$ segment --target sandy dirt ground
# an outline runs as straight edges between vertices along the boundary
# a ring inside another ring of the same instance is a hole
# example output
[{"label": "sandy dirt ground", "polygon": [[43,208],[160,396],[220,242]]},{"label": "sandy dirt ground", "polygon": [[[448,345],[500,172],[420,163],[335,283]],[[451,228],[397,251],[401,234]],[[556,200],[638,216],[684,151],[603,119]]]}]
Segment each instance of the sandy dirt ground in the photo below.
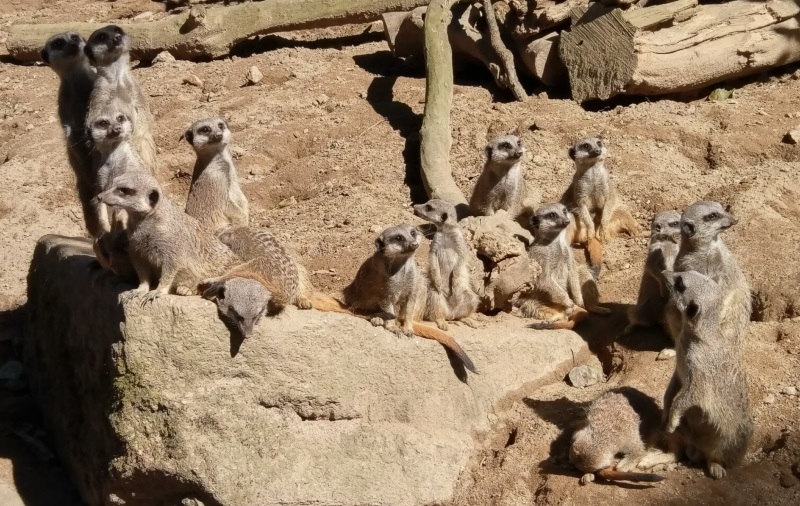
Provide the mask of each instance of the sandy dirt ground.
[{"label": "sandy dirt ground", "polygon": [[[424,103],[423,73],[391,58],[378,24],[309,32],[266,36],[234,57],[206,63],[176,62],[134,67],[155,117],[160,179],[171,199],[184,202],[195,156],[181,135],[192,121],[212,115],[224,115],[233,131],[233,152],[254,225],[267,226],[300,254],[318,288],[333,294],[346,285],[373,247],[373,238],[383,227],[404,222],[419,224],[409,205],[425,198],[419,177],[419,130]],[[526,180],[542,202],[558,199],[572,176],[566,148],[579,137],[603,135],[611,148],[610,166],[620,195],[644,230],[655,211],[681,208],[702,197],[734,202],[741,230],[757,230],[752,237],[728,242],[745,267],[771,262],[765,270],[778,290],[796,284],[798,236],[775,220],[752,221],[764,202],[773,202],[783,218],[800,218],[797,203],[800,148],[781,143],[784,132],[800,124],[800,72],[796,65],[740,83],[732,100],[713,102],[700,97],[687,100],[624,100],[585,109],[561,96],[539,94],[523,104],[510,102],[508,94],[495,88],[484,69],[469,69],[457,75],[454,99],[452,165],[456,182],[468,195],[483,164],[483,147],[492,137],[519,127],[526,146]],[[585,504],[800,504],[800,321],[800,305],[784,304],[780,320],[754,322],[749,330],[745,354],[756,433],[745,464],[718,482],[705,477],[702,470],[681,465],[666,469],[667,480],[655,486],[578,485],[578,475],[566,459],[570,426],[585,405],[609,388],[628,384],[660,400],[674,364],[654,359],[667,340],[660,332],[643,332],[621,339],[625,307],[635,301],[647,238],[618,238],[608,246],[600,286],[602,298],[615,312],[579,329],[603,363],[609,380],[582,390],[558,382],[514,403],[491,433],[476,435],[482,446],[460,478],[452,505]],[[28,265],[37,239],[45,234],[83,235],[82,220],[56,114],[57,76],[45,66],[20,66],[0,56],[0,365],[19,354]],[[22,384],[14,383],[0,389],[0,482],[15,488],[28,505],[81,504],[52,450],[52,445]],[[163,17],[163,5],[145,0],[93,1],[8,0],[0,4],[0,43],[5,41],[7,25],[20,22],[117,21],[123,24],[146,10]],[[255,64],[265,77],[257,86],[244,86],[246,72]],[[771,238],[781,242],[783,251],[770,250]],[[183,82],[196,75],[202,87]]]}]

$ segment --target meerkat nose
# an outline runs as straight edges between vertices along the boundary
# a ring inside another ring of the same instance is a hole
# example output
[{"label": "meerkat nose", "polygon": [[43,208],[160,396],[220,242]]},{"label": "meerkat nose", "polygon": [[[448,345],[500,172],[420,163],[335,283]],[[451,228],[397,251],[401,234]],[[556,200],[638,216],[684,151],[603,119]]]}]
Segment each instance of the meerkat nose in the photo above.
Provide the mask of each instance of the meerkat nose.
[{"label": "meerkat nose", "polygon": [[118,34],[113,37],[113,42],[117,44],[122,40],[122,36]]}]

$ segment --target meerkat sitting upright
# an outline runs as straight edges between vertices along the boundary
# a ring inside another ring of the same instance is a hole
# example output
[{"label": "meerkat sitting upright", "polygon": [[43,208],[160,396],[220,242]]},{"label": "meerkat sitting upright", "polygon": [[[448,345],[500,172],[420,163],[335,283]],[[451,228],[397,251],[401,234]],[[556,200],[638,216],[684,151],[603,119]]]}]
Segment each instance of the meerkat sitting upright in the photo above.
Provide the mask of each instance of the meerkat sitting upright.
[{"label": "meerkat sitting upright", "polygon": [[572,325],[566,324],[554,327],[549,324],[572,316],[584,307],[591,312],[607,315],[611,310],[598,305],[596,300],[591,301],[588,306],[584,306],[583,283],[593,284],[589,272],[581,273],[566,238],[566,230],[572,220],[570,214],[563,204],[550,204],[537,209],[531,219],[530,227],[534,232],[534,240],[529,249],[529,255],[541,265],[542,272],[534,282],[531,290],[521,295],[518,303],[523,316],[545,320],[547,324],[537,325],[533,328],[572,328]]},{"label": "meerkat sitting upright", "polygon": [[81,203],[86,228],[90,236],[97,237],[101,234],[100,218],[89,204],[94,195],[94,180],[92,166],[90,159],[90,147],[87,141],[84,125],[89,108],[90,96],[93,90],[96,74],[84,52],[85,40],[75,32],[65,32],[54,35],[48,39],[40,55],[43,61],[49,65],[61,79],[58,94],[58,116],[64,132],[69,163],[75,175],[77,192]]},{"label": "meerkat sitting upright", "polygon": [[438,341],[457,355],[468,370],[475,372],[474,364],[456,341],[451,337],[432,327],[419,323],[425,313],[427,282],[417,266],[414,255],[421,243],[422,235],[412,225],[405,224],[385,229],[375,241],[376,252],[361,265],[354,279],[343,291],[343,299],[346,306],[356,311],[363,311],[374,314],[370,321],[376,326],[382,326],[396,334],[417,335]]},{"label": "meerkat sitting upright", "polygon": [[[676,433],[686,446],[686,455],[697,464],[704,459],[710,476],[716,479],[725,477],[727,467],[737,465],[743,458],[753,434],[753,424],[749,411],[748,388],[746,374],[742,365],[740,345],[723,334],[721,318],[725,304],[725,291],[709,277],[695,271],[681,272],[664,271],[664,276],[670,289],[671,297],[682,318],[676,367],[665,398],[666,422],[666,433]],[[670,400],[666,396],[674,392],[674,397]]]},{"label": "meerkat sitting upright", "polygon": [[576,217],[575,230],[572,242],[585,243],[591,238],[597,237],[602,240],[610,239],[621,230],[633,235],[639,227],[629,213],[622,208],[608,170],[605,166],[605,161],[608,155],[608,149],[603,140],[599,138],[587,138],[580,140],[569,149],[569,156],[574,161],[575,171],[572,182],[560,200]]},{"label": "meerkat sitting upright", "polygon": [[248,202],[240,187],[236,170],[228,146],[231,139],[231,132],[223,118],[216,117],[197,121],[185,132],[184,137],[192,146],[197,156],[186,206],[186,212],[215,231],[227,226],[238,227],[247,226],[249,221]]},{"label": "meerkat sitting upright", "polygon": [[194,294],[200,281],[223,273],[240,261],[234,253],[196,220],[174,206],[164,194],[155,178],[145,171],[129,171],[115,178],[108,189],[97,196],[98,200],[110,207],[124,210],[127,214],[128,253],[140,283],[136,291],[146,295],[145,302],[150,301],[163,294],[174,293],[181,295]]},{"label": "meerkat sitting upright", "polygon": [[672,270],[679,250],[681,234],[680,225],[680,214],[676,211],[665,211],[655,214],[651,226],[651,234],[648,247],[648,252],[640,285],[639,293],[636,305],[630,308],[628,315],[629,324],[624,331],[625,335],[638,326],[646,327],[663,324],[665,317],[665,312],[669,298],[669,292],[662,274],[663,270]]},{"label": "meerkat sitting upright", "polygon": [[144,96],[130,69],[130,57],[131,39],[118,25],[108,25],[92,33],[83,49],[91,64],[96,67],[97,77],[90,99],[90,112],[103,108],[112,99],[117,98],[130,105],[131,119],[133,126],[132,141],[147,171],[154,174],[156,166],[156,149],[153,137],[154,121]]},{"label": "meerkat sitting upright", "polygon": [[[724,295],[721,318],[722,334],[741,346],[752,311],[752,302],[749,284],[735,257],[722,240],[720,234],[737,223],[737,219],[719,203],[710,201],[698,201],[685,209],[681,217],[681,244],[675,262],[674,271],[695,271],[708,276],[719,285]],[[667,327],[674,340],[680,331],[682,318],[671,303],[667,313]]]},{"label": "meerkat sitting upright", "polygon": [[447,330],[447,321],[463,321],[470,326],[469,316],[475,312],[479,302],[479,298],[472,288],[467,262],[468,256],[472,254],[464,238],[463,233],[456,220],[456,211],[453,205],[443,200],[433,199],[424,204],[414,205],[414,211],[416,215],[436,225],[436,231],[432,239],[429,256],[428,279],[429,283],[426,314],[425,318],[435,322],[440,329]]},{"label": "meerkat sitting upright", "polygon": [[525,152],[521,137],[513,134],[508,134],[495,139],[486,146],[485,151],[487,160],[474,188],[470,201],[471,212],[476,216],[485,216],[492,215],[500,209],[506,210],[511,218],[515,219],[520,213],[527,194],[522,163]]},{"label": "meerkat sitting upright", "polygon": [[628,387],[623,387],[608,391],[591,403],[586,412],[585,420],[581,420],[581,427],[573,434],[569,454],[570,462],[580,471],[585,473],[580,479],[581,484],[592,482],[597,476],[607,480],[642,481],[650,482],[661,481],[664,477],[654,474],[632,472],[643,458],[651,454],[660,456],[663,463],[674,461],[674,456],[662,452],[657,446],[660,430],[660,410],[652,399],[638,390]]}]

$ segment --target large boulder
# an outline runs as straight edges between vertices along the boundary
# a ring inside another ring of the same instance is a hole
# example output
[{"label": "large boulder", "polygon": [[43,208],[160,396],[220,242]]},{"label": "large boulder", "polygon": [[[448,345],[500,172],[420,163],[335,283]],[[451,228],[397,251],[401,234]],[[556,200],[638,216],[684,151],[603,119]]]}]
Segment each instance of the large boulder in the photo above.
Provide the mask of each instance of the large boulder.
[{"label": "large boulder", "polygon": [[573,332],[537,332],[526,328],[527,321],[507,316],[479,331],[460,326],[452,332],[480,369],[480,374],[467,376],[438,343],[420,338],[401,339],[354,316],[288,309],[283,315],[263,320],[251,338],[238,345],[218,317],[213,304],[198,297],[165,296],[145,306],[125,292],[130,288],[96,268],[88,241],[46,235],[37,244],[28,279],[28,324],[25,343],[25,369],[63,460],[88,504],[140,505],[235,505],[332,504],[408,505],[438,503],[451,497],[455,481],[500,411],[541,385],[562,379],[573,363],[589,354],[583,340]]}]

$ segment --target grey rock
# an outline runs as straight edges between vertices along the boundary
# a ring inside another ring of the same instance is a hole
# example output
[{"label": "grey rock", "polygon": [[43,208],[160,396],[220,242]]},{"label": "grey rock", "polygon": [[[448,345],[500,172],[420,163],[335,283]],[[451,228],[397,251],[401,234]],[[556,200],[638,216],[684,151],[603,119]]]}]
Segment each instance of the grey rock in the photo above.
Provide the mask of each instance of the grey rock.
[{"label": "grey rock", "polygon": [[585,365],[577,366],[571,369],[568,375],[569,382],[574,387],[579,388],[583,388],[594,385],[603,380],[604,378],[602,368],[597,364],[587,364]]},{"label": "grey rock", "polygon": [[657,355],[656,360],[660,361],[671,360],[676,357],[676,350],[673,348],[665,348]]},{"label": "grey rock", "polygon": [[168,63],[176,61],[175,57],[167,51],[162,51],[153,59],[152,64]]},{"label": "grey rock", "polygon": [[246,80],[249,85],[254,85],[258,83],[263,79],[263,75],[259,69],[255,66],[251,66],[246,75]]},{"label": "grey rock", "polygon": [[165,296],[143,307],[114,276],[94,270],[91,244],[87,240],[45,235],[36,246],[28,280],[28,309],[24,358],[32,393],[42,410],[64,463],[70,470],[86,504],[109,504],[112,494],[128,506],[174,503],[186,499],[213,506],[315,504],[417,505],[447,502],[451,498],[457,478],[483,442],[476,435],[489,430],[497,415],[540,386],[566,374],[573,361],[589,358],[587,345],[576,333],[538,331],[534,340],[524,319],[509,318],[478,330],[460,326],[450,331],[475,362],[482,374],[466,376],[436,341],[401,338],[349,315],[289,309],[282,315],[264,320],[250,339],[238,345],[218,317],[213,303],[194,297]]},{"label": "grey rock", "polygon": [[782,140],[785,143],[795,145],[800,142],[800,128],[795,128],[788,131],[784,136]]}]

